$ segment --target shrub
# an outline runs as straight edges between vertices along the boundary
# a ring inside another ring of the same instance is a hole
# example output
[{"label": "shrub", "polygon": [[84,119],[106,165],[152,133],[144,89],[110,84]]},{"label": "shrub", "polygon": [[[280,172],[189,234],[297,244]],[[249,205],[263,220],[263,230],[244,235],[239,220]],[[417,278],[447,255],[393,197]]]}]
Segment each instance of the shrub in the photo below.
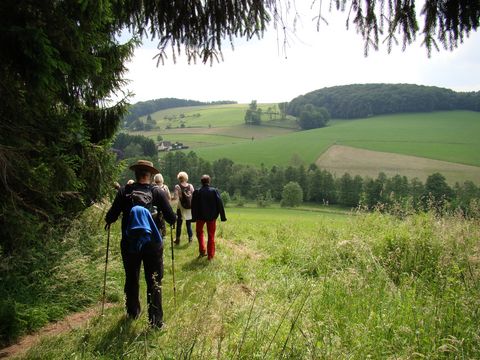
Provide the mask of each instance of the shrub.
[{"label": "shrub", "polygon": [[231,200],[229,193],[225,191],[224,191],[222,192],[221,192],[220,196],[225,207],[227,207],[227,205]]},{"label": "shrub", "polygon": [[294,207],[298,206],[302,203],[303,199],[303,190],[297,182],[290,182],[285,185],[283,189],[282,194],[281,207]]}]

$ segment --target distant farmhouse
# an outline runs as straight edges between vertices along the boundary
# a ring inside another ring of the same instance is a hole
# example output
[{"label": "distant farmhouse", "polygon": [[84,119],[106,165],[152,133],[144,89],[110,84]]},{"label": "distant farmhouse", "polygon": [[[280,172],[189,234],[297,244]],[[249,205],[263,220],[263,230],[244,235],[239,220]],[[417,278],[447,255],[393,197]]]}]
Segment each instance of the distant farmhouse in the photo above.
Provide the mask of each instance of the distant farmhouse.
[{"label": "distant farmhouse", "polygon": [[184,144],[178,142],[172,143],[169,141],[161,141],[157,146],[157,150],[160,152],[174,150],[187,149],[190,147],[183,145]]},{"label": "distant farmhouse", "polygon": [[164,151],[168,151],[172,149],[172,145],[170,141],[161,141],[157,146],[157,150],[160,152]]}]

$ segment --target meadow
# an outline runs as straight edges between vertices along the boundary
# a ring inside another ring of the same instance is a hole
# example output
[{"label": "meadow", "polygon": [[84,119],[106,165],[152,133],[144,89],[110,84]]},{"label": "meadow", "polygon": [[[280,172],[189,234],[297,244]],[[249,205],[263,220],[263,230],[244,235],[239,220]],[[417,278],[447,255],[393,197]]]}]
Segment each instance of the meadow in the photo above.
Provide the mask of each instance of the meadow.
[{"label": "meadow", "polygon": [[[151,115],[156,119],[161,129],[140,133],[155,139],[158,134],[166,140],[182,142],[201,157],[211,161],[224,157],[231,159],[237,163],[271,166],[276,165],[282,166],[315,163],[340,177],[345,172],[376,177],[381,170],[390,175],[401,174],[410,178],[417,177],[423,181],[432,173],[437,172],[444,174],[450,184],[470,180],[478,183],[480,176],[480,129],[480,116],[477,112],[457,111],[400,114],[352,120],[332,120],[326,128],[303,131],[294,128],[294,120],[289,119],[284,122],[288,125],[282,128],[280,120],[264,121],[263,126],[246,126],[243,122],[243,117],[247,107],[236,104],[202,108],[199,110],[195,107],[169,110],[185,114],[188,120],[185,127],[162,129],[167,110]],[[343,146],[346,150],[342,156],[349,156],[340,163],[335,156],[339,153],[333,151],[335,146]],[[374,159],[378,160],[375,166],[366,163]],[[261,105],[265,110],[273,104]],[[201,117],[192,116],[201,112]],[[354,149],[362,149],[369,152]]]},{"label": "meadow", "polygon": [[[395,153],[476,166],[480,166],[480,141],[477,135],[480,133],[480,117],[479,113],[454,111],[447,112],[420,114],[403,114],[353,120],[333,120],[330,125],[324,128],[292,133],[248,145],[248,150],[245,143],[226,146],[221,146],[217,149],[202,149],[198,151],[199,156],[216,159],[221,155],[215,153],[227,154],[235,161],[241,163],[255,162],[258,166],[262,162],[266,165],[284,165],[288,163],[293,153],[298,153],[307,164],[313,162],[333,144],[344,145],[376,151]],[[277,154],[276,158],[270,155]]]},{"label": "meadow", "polygon": [[239,358],[286,359],[445,358],[480,358],[480,274],[479,221],[454,216],[439,218],[430,213],[408,215],[402,218],[375,212],[371,213],[332,211],[327,207],[304,209],[285,209],[274,207],[264,209],[227,207],[227,222],[217,224],[217,255],[213,262],[197,258],[198,247],[185,241],[175,248],[176,307],[174,303],[169,238],[165,250],[165,276],[163,282],[163,293],[166,327],[159,331],[149,330],[144,312],[136,322],[125,319],[121,302],[123,277],[118,246],[118,225],[112,232],[111,260],[108,274],[107,291],[110,301],[117,301],[117,305],[107,310],[104,317],[96,317],[83,327],[59,336],[45,338],[22,358],[145,359],[226,359]]},{"label": "meadow", "polygon": [[[226,127],[244,124],[244,119],[245,113],[249,106],[248,104],[230,104],[226,105],[216,105],[198,106],[174,108],[159,111],[150,115],[160,129],[168,130],[180,127],[182,122],[185,127]],[[258,107],[265,111],[276,104],[258,104]]]},{"label": "meadow", "polygon": [[341,177],[344,173],[357,174],[364,177],[376,178],[380,172],[384,172],[387,176],[392,177],[400,173],[410,179],[415,177],[424,182],[432,173],[439,172],[445,177],[447,182],[451,184],[458,182],[462,183],[467,180],[480,184],[480,167],[418,157],[406,155],[376,151],[368,150],[340,145],[333,145],[317,159],[316,164],[321,168],[327,169],[338,177]]}]

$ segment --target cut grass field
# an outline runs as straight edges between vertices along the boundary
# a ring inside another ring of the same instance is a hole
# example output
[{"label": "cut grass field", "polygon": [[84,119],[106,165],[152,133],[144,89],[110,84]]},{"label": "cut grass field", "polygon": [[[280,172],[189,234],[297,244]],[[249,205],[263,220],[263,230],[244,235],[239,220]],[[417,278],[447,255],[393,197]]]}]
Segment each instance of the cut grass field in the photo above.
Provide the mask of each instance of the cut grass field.
[{"label": "cut grass field", "polygon": [[377,151],[389,152],[460,163],[476,166],[480,166],[480,116],[480,112],[456,111],[415,114],[401,114],[375,117],[358,121],[349,121],[343,124],[339,121],[338,126],[334,126],[328,135],[337,140],[337,144],[346,145]]},{"label": "cut grass field", "polygon": [[[25,359],[51,358],[114,359],[152,359],[215,358],[219,359],[284,358],[294,359],[439,358],[480,358],[480,314],[477,307],[480,294],[480,250],[478,246],[480,227],[478,221],[451,217],[439,219],[430,214],[412,215],[403,219],[383,214],[347,214],[331,213],[322,208],[308,211],[273,208],[227,208],[227,223],[217,223],[217,255],[213,262],[197,258],[197,244],[189,245],[184,237],[180,246],[175,247],[176,307],[173,300],[170,246],[168,242],[165,251],[165,276],[162,283],[166,326],[166,330],[156,331],[148,329],[145,310],[138,321],[125,320],[122,304],[107,310],[105,317],[97,317],[84,327],[63,335],[45,339],[26,354]],[[123,278],[118,245],[119,224],[113,229],[112,249],[107,291],[110,297],[120,298]],[[142,277],[142,304],[146,304]]]},{"label": "cut grass field", "polygon": [[387,176],[392,177],[400,173],[408,178],[418,177],[423,183],[432,173],[439,172],[444,175],[448,183],[453,184],[457,181],[462,182],[469,180],[480,185],[480,167],[436,160],[419,157],[374,151],[338,145],[333,145],[325,152],[320,157],[316,163],[320,168],[324,168],[340,177],[345,173],[356,174],[365,177],[376,178],[380,172],[384,172]]}]

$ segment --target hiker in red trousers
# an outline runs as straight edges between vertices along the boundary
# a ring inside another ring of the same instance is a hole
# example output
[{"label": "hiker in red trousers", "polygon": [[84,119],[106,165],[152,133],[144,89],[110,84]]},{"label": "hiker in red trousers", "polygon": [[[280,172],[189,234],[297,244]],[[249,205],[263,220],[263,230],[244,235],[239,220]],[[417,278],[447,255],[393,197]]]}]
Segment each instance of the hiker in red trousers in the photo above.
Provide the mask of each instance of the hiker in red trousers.
[{"label": "hiker in red trousers", "polygon": [[[199,244],[200,257],[208,255],[208,260],[213,260],[215,253],[215,242],[216,220],[220,214],[220,217],[222,222],[226,221],[224,206],[219,193],[217,189],[210,186],[210,175],[203,175],[201,178],[202,187],[194,191],[192,198],[192,221],[196,221],[196,233]],[[208,240],[207,248],[205,244],[203,228],[206,222],[207,226]]]}]

